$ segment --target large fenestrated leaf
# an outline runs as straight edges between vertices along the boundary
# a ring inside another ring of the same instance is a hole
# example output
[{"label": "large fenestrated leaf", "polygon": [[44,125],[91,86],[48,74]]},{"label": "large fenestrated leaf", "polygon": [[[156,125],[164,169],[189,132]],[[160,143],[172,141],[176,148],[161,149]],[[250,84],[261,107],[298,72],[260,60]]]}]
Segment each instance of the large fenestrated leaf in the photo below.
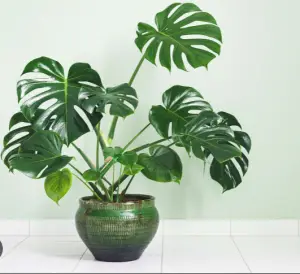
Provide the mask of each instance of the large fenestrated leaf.
[{"label": "large fenestrated leaf", "polygon": [[[224,192],[232,189],[237,187],[242,181],[243,176],[247,173],[249,165],[248,155],[251,149],[251,138],[247,133],[242,131],[236,130],[234,133],[234,137],[237,143],[243,148],[242,153],[240,157],[235,157],[232,159],[223,163],[219,163],[214,157],[210,167],[210,174],[213,180],[217,181],[223,188]],[[237,119],[232,115],[228,113],[224,112],[219,112],[219,115],[223,118],[220,124],[224,124],[227,126],[236,126],[241,128],[241,126]],[[207,156],[211,154],[206,152]]]},{"label": "large fenestrated leaf", "polygon": [[222,163],[231,159],[235,157],[241,157],[241,151],[239,142],[237,142],[235,138],[234,131],[228,126],[224,124],[218,124],[221,118],[219,115],[214,112],[209,110],[206,110],[199,113],[198,115],[185,125],[185,131],[180,134],[180,140],[184,143],[185,147],[191,147],[194,153],[197,150],[196,157],[201,158],[197,156],[198,150],[202,147],[211,153],[218,162]]},{"label": "large fenestrated leaf", "polygon": [[138,104],[137,94],[134,88],[133,88],[127,84],[122,84],[115,87],[105,89],[100,87],[96,88],[88,88],[90,89],[83,88],[80,93],[79,97],[83,107],[88,113],[92,113],[96,110],[98,112],[105,113],[105,106],[110,105],[109,113],[114,116],[125,117],[131,114],[133,114]]},{"label": "large fenestrated leaf", "polygon": [[34,133],[28,140],[23,141],[19,149],[19,153],[11,156],[8,161],[10,166],[14,169],[18,170],[23,173],[29,177],[34,178],[41,178],[59,170],[68,164],[73,158],[61,154],[63,143],[59,135],[54,132],[50,131],[41,131]]},{"label": "large fenestrated leaf", "polygon": [[11,156],[17,154],[22,143],[23,142],[28,139],[33,135],[35,131],[33,129],[31,125],[21,112],[18,112],[12,116],[9,125],[9,133],[4,136],[3,141],[3,149],[1,153],[1,157],[8,168],[11,169],[11,168],[8,161]]},{"label": "large fenestrated leaf", "polygon": [[202,111],[211,109],[210,104],[204,100],[202,96],[198,91],[191,87],[183,86],[176,85],[164,92],[162,97],[163,105],[153,106],[150,111],[149,118],[150,122],[159,134],[164,138],[168,138],[170,129],[171,126],[172,128],[173,135],[181,133],[184,129],[185,124],[189,122],[196,115]]},{"label": "large fenestrated leaf", "polygon": [[[18,93],[18,98],[21,103],[21,110],[27,120],[31,121],[35,130],[44,130],[49,126],[52,130],[59,134],[63,141],[68,145],[82,135],[90,130],[87,124],[74,107],[80,108],[78,97],[80,89],[84,87],[97,86],[102,86],[101,80],[97,72],[91,68],[91,66],[85,63],[76,63],[70,67],[67,78],[62,65],[58,62],[47,57],[40,57],[29,62],[21,75],[27,74],[27,78],[19,81],[17,89]],[[102,117],[101,113],[94,113],[92,115],[84,110],[83,111],[94,127]],[[51,119],[52,121],[51,125],[48,124]]]},{"label": "large fenestrated leaf", "polygon": [[162,182],[175,182],[180,183],[182,175],[182,164],[180,158],[176,152],[170,148],[165,146],[159,145],[153,146],[149,149],[150,154],[143,153],[139,155],[138,164],[145,168],[140,171],[148,178],[155,181]]},{"label": "large fenestrated leaf", "polygon": [[184,54],[188,62],[192,67],[196,68],[208,65],[220,52],[222,39],[221,31],[216,22],[213,16],[206,12],[201,11],[199,7],[192,3],[176,3],[171,5],[161,12],[158,13],[155,18],[156,28],[144,23],[139,23],[135,42],[137,46],[141,51],[146,47],[145,52],[145,58],[155,65],[157,56],[161,65],[170,70],[172,61],[178,69],[186,70],[183,57]]}]

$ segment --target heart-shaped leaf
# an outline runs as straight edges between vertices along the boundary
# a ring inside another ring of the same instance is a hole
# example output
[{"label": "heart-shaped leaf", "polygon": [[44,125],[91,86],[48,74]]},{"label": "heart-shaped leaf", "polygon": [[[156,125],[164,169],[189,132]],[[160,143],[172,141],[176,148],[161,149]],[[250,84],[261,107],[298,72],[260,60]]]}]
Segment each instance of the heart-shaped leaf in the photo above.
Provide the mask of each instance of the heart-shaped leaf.
[{"label": "heart-shaped leaf", "polygon": [[55,133],[51,131],[42,131],[35,133],[28,139],[23,142],[20,147],[18,154],[12,155],[9,159],[9,164],[12,168],[20,171],[29,177],[34,178],[41,178],[46,176],[62,168],[69,163],[72,159],[72,157],[64,156],[61,155],[62,146],[63,144],[61,138]]},{"label": "heart-shaped leaf", "polygon": [[72,184],[72,174],[69,169],[64,169],[60,171],[57,171],[47,176],[45,180],[45,184],[44,185],[45,191],[48,197],[56,203],[58,204],[59,202],[66,194],[70,189]]},{"label": "heart-shaped leaf", "polygon": [[144,167],[142,173],[148,178],[155,181],[162,182],[173,182],[180,183],[182,175],[182,164],[180,158],[176,152],[170,148],[165,146],[160,145],[156,145],[149,148],[150,155],[144,153],[139,155],[138,164]]},{"label": "heart-shaped leaf", "polygon": [[128,175],[135,175],[137,174],[144,169],[144,167],[138,164],[131,164],[133,165],[129,165],[125,166],[123,173],[123,174]]},{"label": "heart-shaped leaf", "polygon": [[[78,98],[79,94],[82,87],[88,88],[92,86],[98,86],[102,87],[101,79],[96,71],[92,69],[90,65],[83,63],[77,63],[71,66],[67,77],[65,76],[63,68],[60,63],[47,57],[40,57],[27,64],[22,75],[26,75],[29,73],[37,73],[33,76],[19,81],[17,89],[18,93],[18,98],[21,103],[21,110],[28,121],[32,122],[33,128],[37,130],[44,130],[48,128],[59,134],[65,144],[69,145],[72,142],[89,131],[88,125],[76,108],[81,108]],[[81,109],[91,123],[93,127],[96,126],[102,117],[101,113],[95,113],[91,114]],[[52,123],[49,125],[49,120]]]},{"label": "heart-shaped leaf", "polygon": [[193,68],[206,67],[220,52],[222,38],[221,31],[216,22],[213,16],[208,13],[202,11],[199,7],[192,3],[176,3],[171,5],[161,12],[156,15],[155,21],[157,29],[145,23],[139,23],[135,42],[137,46],[141,51],[146,47],[145,52],[145,58],[155,65],[157,56],[158,56],[161,65],[171,71],[171,59],[178,69],[186,70],[183,58],[184,54],[188,62]]},{"label": "heart-shaped leaf", "polygon": [[132,151],[128,151],[124,153],[119,157],[118,162],[122,164],[123,165],[127,166],[131,166],[135,164],[138,160],[138,156],[136,152]]},{"label": "heart-shaped leaf", "polygon": [[137,93],[132,87],[127,84],[122,84],[112,88],[105,89],[100,87],[98,88],[83,88],[80,93],[79,98],[82,103],[82,107],[88,112],[92,114],[95,110],[98,112],[105,113],[105,106],[110,105],[109,113],[114,116],[125,117],[129,115],[133,114],[138,104]]},{"label": "heart-shaped leaf", "polygon": [[100,172],[92,169],[88,169],[90,170],[86,170],[83,174],[83,178],[87,181],[96,181],[98,180],[100,176]]}]

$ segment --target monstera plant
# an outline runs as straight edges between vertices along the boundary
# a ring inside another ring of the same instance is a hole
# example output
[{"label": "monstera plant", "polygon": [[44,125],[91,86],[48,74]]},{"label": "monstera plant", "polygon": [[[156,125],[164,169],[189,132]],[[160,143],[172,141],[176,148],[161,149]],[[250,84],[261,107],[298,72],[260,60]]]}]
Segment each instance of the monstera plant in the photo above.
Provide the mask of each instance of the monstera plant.
[{"label": "monstera plant", "polygon": [[[77,63],[73,64],[67,73],[59,62],[48,57],[42,57],[32,60],[25,66],[21,79],[17,85],[17,95],[21,110],[12,116],[9,125],[10,132],[4,137],[2,155],[4,162],[11,171],[17,170],[34,179],[45,178],[45,189],[48,196],[57,203],[70,189],[72,182],[72,173],[91,191],[95,199],[110,202],[121,202],[134,177],[139,173],[154,181],[180,183],[184,166],[175,150],[184,149],[191,156],[210,164],[210,177],[219,183],[225,191],[235,188],[240,184],[248,168],[248,154],[251,148],[251,141],[249,135],[241,129],[241,125],[234,116],[224,111],[216,112],[197,89],[192,87],[177,85],[166,90],[162,96],[162,103],[151,107],[149,114],[149,123],[144,127],[124,147],[114,146],[113,141],[119,117],[124,118],[133,114],[138,106],[138,93],[132,85],[145,59],[154,64],[158,63],[170,71],[175,68],[186,70],[187,65],[193,68],[205,67],[220,54],[222,42],[221,30],[213,16],[191,3],[175,3],[156,15],[154,26],[139,22],[135,44],[142,53],[142,57],[128,83],[123,83],[115,87],[105,87],[99,75],[88,63]],[[95,133],[97,147],[95,163],[76,145],[76,141],[92,129]],[[134,141],[151,126],[157,131],[159,138],[139,147],[132,148]],[[62,154],[62,146],[73,146],[87,163],[88,169],[77,167],[75,157]],[[109,132],[107,137],[101,129],[101,120],[113,116]],[[109,169],[113,170],[113,178],[106,178]]]},{"label": "monstera plant", "polygon": [[[111,202],[121,202],[134,177],[139,173],[154,181],[180,183],[184,166],[175,150],[184,149],[191,156],[210,164],[210,177],[219,183],[225,191],[235,188],[240,184],[248,168],[248,154],[251,148],[251,141],[249,135],[241,130],[241,125],[234,116],[223,111],[217,113],[196,88],[177,85],[166,90],[162,96],[162,103],[151,107],[149,114],[149,123],[143,128],[123,147],[112,145],[119,116],[123,118],[133,114],[138,106],[138,93],[132,85],[145,59],[156,65],[159,63],[168,70],[176,68],[183,70],[188,66],[194,68],[205,67],[220,54],[222,41],[221,31],[213,16],[191,3],[174,3],[155,16],[155,27],[142,22],[138,24],[135,44],[142,53],[142,57],[128,83],[123,83],[115,87],[105,87],[99,75],[88,63],[77,63],[73,64],[67,73],[59,62],[48,57],[42,57],[32,60],[25,66],[21,79],[17,85],[17,93],[20,111],[13,115],[9,124],[9,132],[4,138],[2,155],[4,162],[11,171],[17,170],[34,179],[45,178],[45,189],[48,196],[57,203],[70,189],[72,182],[72,172],[92,193],[95,199]],[[97,148],[95,165],[76,144],[77,140],[92,129],[95,133]],[[151,126],[157,131],[159,138],[139,147],[132,148],[134,141]],[[88,164],[88,170],[76,166],[74,156],[63,155],[62,146],[73,146]],[[112,123],[107,138],[101,129],[101,121],[112,116]],[[113,168],[113,178],[107,178],[107,172]],[[127,181],[126,187],[122,185]],[[119,177],[114,177],[117,172]]]},{"label": "monstera plant", "polygon": [[[135,42],[142,56],[129,81],[114,87],[105,87],[98,73],[87,63],[74,63],[67,72],[59,62],[48,57],[40,57],[29,62],[25,67],[17,86],[17,94],[20,110],[12,116],[9,125],[9,132],[3,139],[2,159],[11,172],[17,170],[34,179],[44,178],[45,192],[57,204],[70,189],[74,176],[90,190],[91,196],[82,198],[76,217],[76,226],[79,234],[97,260],[110,261],[128,261],[138,259],[157,231],[159,216],[154,204],[154,197],[143,195],[128,195],[127,191],[136,175],[140,173],[152,181],[164,183],[171,182],[180,184],[184,167],[176,151],[183,150],[190,156],[210,165],[210,177],[221,185],[224,192],[237,187],[248,170],[248,154],[251,148],[251,139],[233,115],[223,111],[216,111],[212,106],[195,87],[176,85],[163,92],[162,101],[151,107],[149,113],[149,121],[123,148],[113,143],[119,117],[125,118],[133,114],[138,106],[138,92],[134,88],[134,81],[142,65],[146,61],[162,66],[169,70],[176,69],[185,70],[207,67],[221,52],[222,38],[221,30],[213,16],[203,11],[193,3],[174,3],[155,16],[155,26],[139,22]],[[94,131],[96,146],[95,162],[76,145],[77,140],[90,131]],[[149,140],[142,146],[134,147],[134,143],[150,126],[155,129],[158,136],[156,140]],[[73,146],[87,163],[86,167],[77,165],[74,155],[65,155],[62,151],[64,146]],[[112,118],[110,129],[107,136],[101,128],[102,119]]]}]

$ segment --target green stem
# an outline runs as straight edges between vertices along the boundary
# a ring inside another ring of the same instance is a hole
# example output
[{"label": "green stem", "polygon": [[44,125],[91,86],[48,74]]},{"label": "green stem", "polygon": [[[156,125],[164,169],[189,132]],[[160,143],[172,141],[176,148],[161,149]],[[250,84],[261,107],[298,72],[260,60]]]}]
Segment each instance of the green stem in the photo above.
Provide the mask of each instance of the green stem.
[{"label": "green stem", "polygon": [[136,176],[132,176],[126,187],[122,192],[121,194],[122,198],[124,197],[133,180],[135,177]]},{"label": "green stem", "polygon": [[99,170],[99,155],[100,139],[100,123],[97,124],[99,125],[97,125],[95,130],[96,130],[97,139],[96,146],[96,169]]},{"label": "green stem", "polygon": [[132,140],[128,142],[127,146],[126,144],[123,150],[124,152],[139,136],[151,125],[150,123],[148,124],[134,136]]},{"label": "green stem", "polygon": [[[116,159],[113,159],[105,165],[100,171],[100,178],[103,178],[108,171],[117,161]],[[147,125],[134,136],[134,138],[129,141],[125,146],[122,151],[124,152],[142,133],[150,126],[150,123]]]},{"label": "green stem", "polygon": [[114,191],[129,177],[129,175],[125,175],[125,174],[121,176],[113,185],[113,186],[114,187],[110,187],[109,191],[111,191],[112,188],[113,188]]},{"label": "green stem", "polygon": [[72,143],[72,145],[78,152],[80,154],[87,164],[91,169],[95,169],[95,166],[94,165],[84,152],[74,143]]},{"label": "green stem", "polygon": [[78,176],[76,174],[72,173],[75,177],[85,185],[95,196],[98,200],[102,201],[102,200],[96,192],[83,180]]},{"label": "green stem", "polygon": [[[114,137],[116,126],[117,126],[118,118],[117,116],[114,116],[109,132],[108,139],[110,145]],[[143,55],[137,66],[134,71],[128,83],[130,87],[133,83],[145,59],[145,55]]]},{"label": "green stem", "polygon": [[72,167],[76,172],[82,176],[83,176],[83,173],[73,165],[71,163],[67,164]]},{"label": "green stem", "polygon": [[166,139],[161,139],[151,143],[146,144],[136,148],[135,148],[130,151],[138,152],[143,150],[152,146],[160,143],[170,139],[172,137],[170,137]]},{"label": "green stem", "polygon": [[173,142],[166,147],[170,147],[174,145],[175,144],[177,143],[175,142]]},{"label": "green stem", "polygon": [[97,183],[101,188],[104,192],[106,196],[106,198],[109,200],[107,201],[112,201],[110,196],[109,193],[108,189],[106,188],[102,180],[100,178],[97,182]]},{"label": "green stem", "polygon": [[101,178],[110,186],[112,185],[105,177]]}]

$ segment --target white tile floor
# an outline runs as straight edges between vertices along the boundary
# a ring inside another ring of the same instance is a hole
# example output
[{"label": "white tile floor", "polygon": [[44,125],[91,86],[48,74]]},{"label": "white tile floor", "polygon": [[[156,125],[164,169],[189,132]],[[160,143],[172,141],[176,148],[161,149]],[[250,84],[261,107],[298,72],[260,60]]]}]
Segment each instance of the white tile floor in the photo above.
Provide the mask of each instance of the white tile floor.
[{"label": "white tile floor", "polygon": [[70,236],[33,236],[29,237],[17,236],[6,236],[0,237],[4,247],[4,253],[0,260],[0,273],[29,272],[34,273],[39,272],[56,273],[54,272],[97,273],[175,273],[179,272],[188,273],[250,273],[287,273],[300,273],[300,238],[296,237],[268,236],[239,236],[235,237],[219,236],[162,236],[158,235],[153,241],[139,261],[124,263],[105,263],[95,261],[92,256],[78,237]]}]

